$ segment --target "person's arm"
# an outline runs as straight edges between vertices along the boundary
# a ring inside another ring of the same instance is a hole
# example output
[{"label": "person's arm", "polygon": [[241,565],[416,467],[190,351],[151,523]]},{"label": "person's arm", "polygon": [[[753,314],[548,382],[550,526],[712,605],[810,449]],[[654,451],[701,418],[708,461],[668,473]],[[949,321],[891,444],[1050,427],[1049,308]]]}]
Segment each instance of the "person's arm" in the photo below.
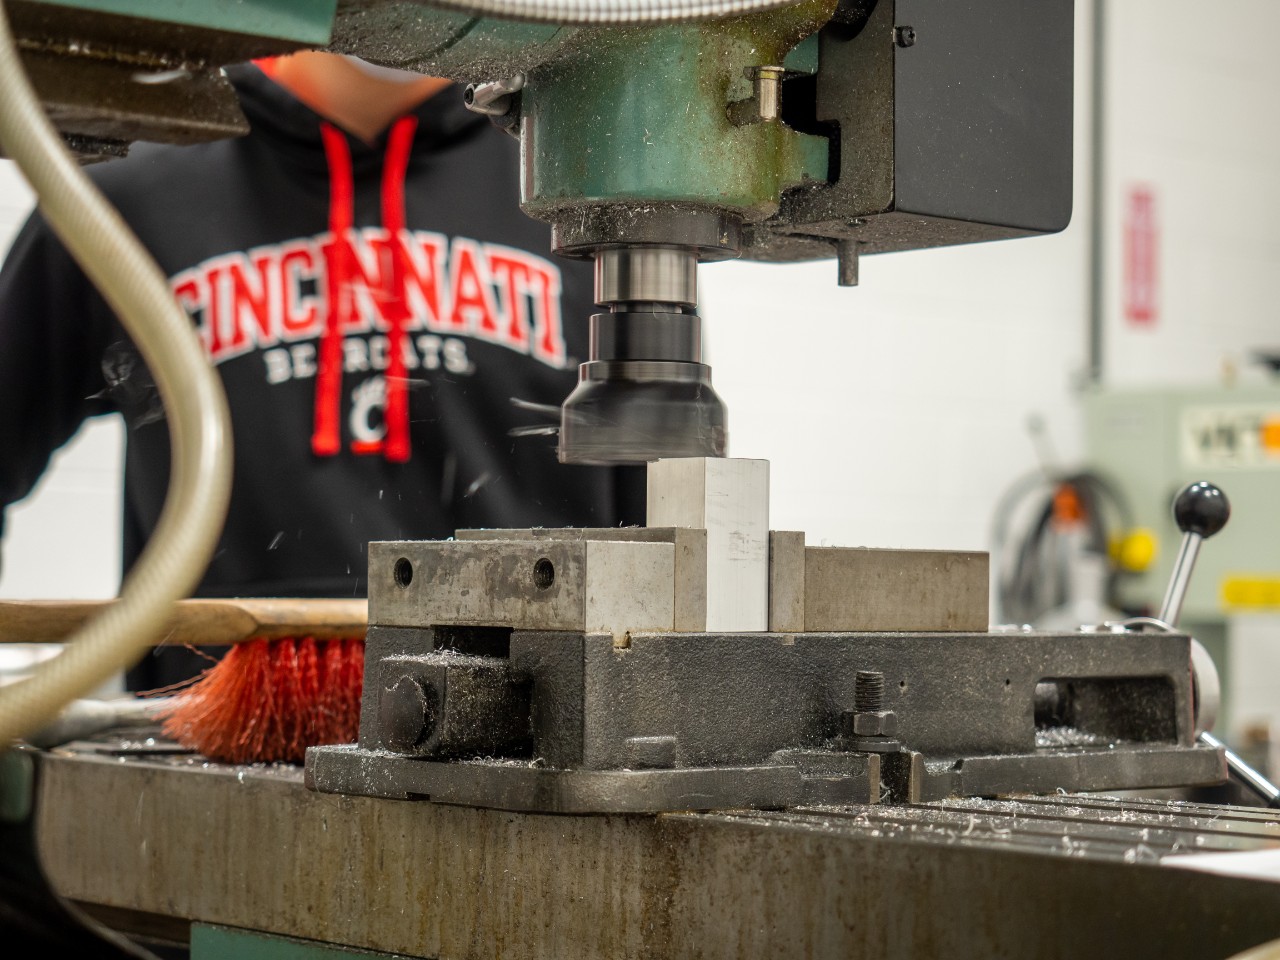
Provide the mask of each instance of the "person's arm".
[{"label": "person's arm", "polygon": [[31,216],[17,237],[0,272],[0,537],[3,533],[5,508],[29,494],[45,469],[53,452],[71,438],[86,417],[112,411],[114,404],[104,396],[103,358],[114,326],[104,302],[37,212]]}]

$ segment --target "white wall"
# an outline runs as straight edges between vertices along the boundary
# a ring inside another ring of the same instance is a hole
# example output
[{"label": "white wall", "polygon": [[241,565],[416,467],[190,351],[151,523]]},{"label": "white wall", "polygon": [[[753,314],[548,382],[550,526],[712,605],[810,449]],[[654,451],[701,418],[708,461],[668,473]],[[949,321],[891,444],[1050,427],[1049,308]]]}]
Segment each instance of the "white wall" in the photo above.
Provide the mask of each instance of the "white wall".
[{"label": "white wall", "polygon": [[[1280,34],[1280,4],[1270,0],[1223,0],[1209,8],[1189,0],[1113,0],[1108,5],[1106,231],[1107,277],[1104,358],[1107,387],[1211,384],[1232,376],[1246,382],[1266,376],[1247,357],[1254,347],[1280,348],[1280,230],[1280,62],[1274,54],[1274,38]],[[1280,617],[1269,611],[1228,618],[1228,653],[1219,666],[1229,680],[1230,711],[1216,727],[1244,750],[1247,727],[1272,727],[1271,775],[1280,773],[1280,673]],[[1157,222],[1157,319],[1151,326],[1133,325],[1123,314],[1124,202],[1136,184],[1147,185],[1155,195]],[[1279,484],[1271,503],[1251,505],[1274,510]],[[1246,509],[1232,523],[1247,524]]]},{"label": "white wall", "polygon": [[[1106,381],[1113,385],[1214,382],[1226,362],[1240,368],[1250,347],[1280,347],[1280,308],[1276,288],[1280,257],[1280,58],[1275,57],[1274,38],[1280,34],[1280,4],[1270,0],[1221,0],[1209,9],[1194,0],[1113,0],[1108,4],[1107,121],[1107,247],[1110,272],[1107,295]],[[1134,327],[1121,312],[1122,214],[1124,197],[1133,184],[1150,184],[1157,198],[1159,315],[1153,327]]]},{"label": "white wall", "polygon": [[1077,5],[1075,205],[1071,227],[1052,237],[863,258],[859,288],[837,288],[835,263],[777,266],[734,263],[705,267],[701,279],[714,386],[728,405],[731,455],[768,458],[772,463],[772,527],[805,530],[809,543],[986,550],[996,500],[1007,485],[1037,464],[1026,423],[1032,415],[1043,418],[1059,455],[1069,462],[1081,452],[1080,425],[1071,390],[1085,362],[1088,236],[1087,205],[1090,2],[1079,0]]},{"label": "white wall", "polygon": [[88,422],[55,457],[50,469],[32,495],[7,511],[0,582],[0,597],[54,599],[73,598],[96,599],[116,596],[120,583],[121,459],[124,432],[120,418],[110,417]]},{"label": "white wall", "polygon": [[[729,406],[733,455],[767,457],[774,463],[773,526],[805,529],[814,543],[985,549],[997,495],[1036,461],[1025,425],[1030,414],[1043,415],[1060,458],[1068,463],[1083,453],[1074,387],[1085,365],[1088,282],[1089,91],[1093,2],[1077,0],[1076,208],[1071,228],[1058,237],[864,259],[859,289],[837,289],[832,264],[769,268],[743,264],[709,266],[702,275],[715,384]],[[1280,64],[1269,43],[1280,31],[1280,4],[1269,0],[1221,0],[1207,29],[1202,6],[1188,0],[1112,0],[1104,5],[1107,37],[1103,365],[1107,385],[1212,382],[1227,365],[1247,376],[1247,351],[1256,346],[1280,347],[1280,230]],[[1152,326],[1134,327],[1122,311],[1124,196],[1135,183],[1151,186],[1157,201],[1159,316]]]},{"label": "white wall", "polygon": [[26,217],[32,205],[31,191],[13,163],[7,160],[0,160],[0,248],[7,249],[17,231]]},{"label": "white wall", "polygon": [[[120,577],[120,470],[123,430],[117,417],[92,420],[56,455],[51,468],[32,495],[6,512],[6,528],[0,556],[0,598],[102,598],[116,595]],[[6,250],[31,208],[31,193],[12,163],[0,160],[0,250]]]}]

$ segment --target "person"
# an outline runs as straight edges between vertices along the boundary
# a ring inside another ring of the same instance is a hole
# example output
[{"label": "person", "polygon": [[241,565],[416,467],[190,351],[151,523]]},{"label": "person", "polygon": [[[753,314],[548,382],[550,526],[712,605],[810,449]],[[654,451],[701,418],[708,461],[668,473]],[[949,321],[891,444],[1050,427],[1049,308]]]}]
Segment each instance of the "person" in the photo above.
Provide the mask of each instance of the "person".
[{"label": "person", "polygon": [[[445,538],[461,527],[610,526],[643,521],[643,480],[631,469],[563,466],[556,460],[551,413],[575,385],[575,363],[587,356],[593,282],[588,265],[551,258],[548,228],[518,211],[518,143],[466,107],[447,81],[389,71],[333,54],[311,52],[227,70],[251,127],[245,137],[186,147],[136,144],[127,159],[92,168],[92,176],[155,256],[196,327],[229,395],[235,441],[232,502],[221,541],[195,596],[361,596],[366,590],[366,544],[372,540]],[[122,558],[127,571],[156,525],[168,482],[169,440],[155,386],[121,326],[37,212],[21,229],[0,277],[0,510],[29,493],[54,452],[88,417],[120,410],[127,420]],[[155,688],[193,674],[202,664],[186,651],[169,648],[143,661],[127,678],[131,689]]]}]

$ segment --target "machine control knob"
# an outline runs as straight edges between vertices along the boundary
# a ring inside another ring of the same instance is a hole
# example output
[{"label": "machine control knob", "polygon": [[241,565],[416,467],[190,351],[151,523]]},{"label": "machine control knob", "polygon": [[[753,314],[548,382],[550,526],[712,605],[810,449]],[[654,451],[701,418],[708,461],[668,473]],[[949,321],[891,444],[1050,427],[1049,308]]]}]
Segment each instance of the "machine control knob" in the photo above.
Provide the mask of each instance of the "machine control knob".
[{"label": "machine control knob", "polygon": [[1178,494],[1173,505],[1173,515],[1178,528],[1185,534],[1194,534],[1203,539],[1211,537],[1220,531],[1226,524],[1230,516],[1230,504],[1224,492],[1214,484],[1202,481],[1188,485]]}]

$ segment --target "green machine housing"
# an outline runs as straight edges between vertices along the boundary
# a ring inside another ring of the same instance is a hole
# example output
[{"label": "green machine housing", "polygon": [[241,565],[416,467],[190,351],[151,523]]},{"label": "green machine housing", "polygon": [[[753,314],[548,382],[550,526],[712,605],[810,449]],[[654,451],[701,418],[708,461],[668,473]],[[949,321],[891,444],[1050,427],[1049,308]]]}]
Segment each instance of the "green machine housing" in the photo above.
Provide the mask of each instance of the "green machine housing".
[{"label": "green machine housing", "polygon": [[[146,0],[12,0],[7,6],[38,87],[63,131],[88,157],[121,154],[132,139],[187,142],[243,132],[231,89],[217,75],[222,64],[304,48],[325,48],[469,83],[521,78],[494,118],[524,138],[524,202],[527,212],[555,225],[558,250],[585,256],[604,244],[690,243],[704,259],[735,256],[764,260],[844,259],[846,281],[856,277],[856,255],[1051,233],[1065,228],[1071,215],[1074,4],[1069,0],[811,0],[739,19],[640,27],[563,26],[481,18],[409,0],[231,0],[160,5]],[[780,108],[772,114],[754,110],[759,86],[749,78],[776,66]],[[135,83],[138,73],[178,68],[182,73],[163,84]]]},{"label": "green machine housing", "polygon": [[1153,530],[1159,543],[1155,562],[1144,572],[1126,575],[1119,585],[1126,607],[1158,610],[1171,573],[1180,536],[1169,507],[1177,490],[1187,482],[1208,481],[1221,487],[1231,501],[1233,520],[1202,549],[1183,604],[1182,625],[1205,645],[1221,668],[1223,715],[1232,719],[1240,686],[1251,679],[1236,674],[1234,651],[1228,651],[1229,621],[1236,616],[1280,613],[1280,515],[1274,506],[1280,491],[1280,381],[1233,385],[1211,385],[1098,390],[1084,396],[1087,459],[1091,465],[1114,481],[1129,503],[1135,525]]},{"label": "green machine housing", "polygon": [[[856,284],[860,255],[1057,232],[1067,226],[1071,210],[1074,11],[1071,0],[805,0],[746,15],[687,23],[616,26],[521,22],[408,0],[235,0],[157,5],[146,0],[15,0],[9,6],[39,90],[74,147],[90,159],[122,153],[133,138],[182,142],[235,134],[244,126],[220,65],[276,52],[317,47],[467,83],[467,103],[521,138],[523,209],[551,225],[555,252],[596,261],[596,301],[605,311],[592,317],[592,352],[562,410],[558,455],[568,463],[640,463],[662,457],[723,456],[727,449],[727,416],[702,362],[696,264],[735,256],[773,262],[837,258],[841,284]],[[167,83],[138,83],[139,72],[166,73]]]}]

